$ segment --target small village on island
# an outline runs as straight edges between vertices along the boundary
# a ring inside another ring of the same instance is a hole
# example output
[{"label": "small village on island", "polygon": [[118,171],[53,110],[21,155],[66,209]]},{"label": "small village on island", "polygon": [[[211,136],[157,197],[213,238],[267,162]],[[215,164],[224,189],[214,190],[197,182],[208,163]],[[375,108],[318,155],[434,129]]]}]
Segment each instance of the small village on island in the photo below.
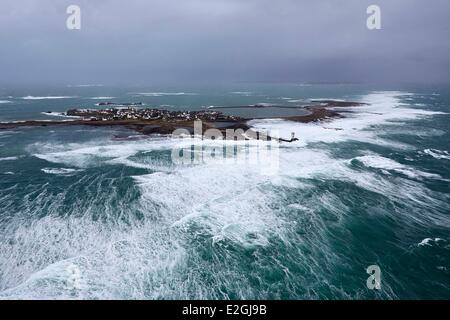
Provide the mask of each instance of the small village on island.
[{"label": "small village on island", "polygon": [[[254,136],[258,138],[258,130],[251,129],[248,121],[256,118],[241,117],[231,114],[226,114],[217,110],[190,110],[178,111],[145,107],[142,102],[125,103],[99,102],[96,106],[107,107],[103,109],[87,108],[72,108],[63,113],[48,111],[43,114],[75,118],[70,120],[31,120],[8,122],[0,122],[0,129],[10,129],[22,127],[34,127],[38,126],[45,127],[52,125],[59,126],[74,126],[78,125],[97,126],[125,126],[145,135],[154,134],[170,135],[177,129],[187,129],[192,135],[195,121],[201,121],[203,129],[217,129],[223,133],[229,129],[237,130],[238,129],[254,131]],[[311,100],[312,104],[301,108],[308,113],[302,115],[292,116],[281,116],[276,118],[297,122],[305,123],[326,121],[335,118],[345,117],[345,113],[351,112],[347,108],[362,106],[367,104],[358,102],[329,100]],[[267,136],[268,139],[274,139],[280,142],[292,142],[300,140],[292,133],[290,138],[272,137]],[[227,107],[229,109],[250,108],[268,108],[268,105],[258,105],[236,106]],[[299,108],[301,107],[269,106],[273,108]],[[341,107],[344,113],[338,112]],[[336,130],[340,128],[330,128]]]},{"label": "small village on island", "polygon": [[93,121],[135,120],[184,120],[189,121],[198,120],[214,122],[217,121],[236,121],[243,120],[239,117],[231,115],[226,115],[218,111],[203,110],[197,111],[173,111],[161,109],[147,108],[135,108],[143,104],[139,103],[117,105],[108,103],[103,103],[98,106],[110,105],[110,108],[102,109],[71,109],[66,112],[66,116],[74,116]]}]

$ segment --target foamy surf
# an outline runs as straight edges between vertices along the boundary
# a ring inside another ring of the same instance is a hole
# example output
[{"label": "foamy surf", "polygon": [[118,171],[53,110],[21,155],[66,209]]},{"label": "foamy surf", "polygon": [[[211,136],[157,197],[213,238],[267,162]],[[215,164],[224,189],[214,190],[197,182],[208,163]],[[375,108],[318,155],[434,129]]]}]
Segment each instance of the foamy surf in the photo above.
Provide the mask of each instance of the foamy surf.
[{"label": "foamy surf", "polygon": [[68,115],[64,112],[42,112],[41,114],[49,116],[57,117],[72,118],[81,118],[78,116],[70,116]]},{"label": "foamy surf", "polygon": [[436,159],[441,159],[450,160],[450,154],[449,152],[435,149],[425,149],[424,151],[423,149],[423,154],[425,154],[430,156]]},{"label": "foamy surf", "polygon": [[410,167],[399,163],[391,159],[379,156],[373,155],[367,155],[363,156],[357,157],[351,160],[352,161],[356,160],[362,163],[368,167],[390,171],[392,171],[403,174],[410,178],[418,179],[422,178],[441,179],[441,175],[424,172]]},{"label": "foamy surf", "polygon": [[96,97],[92,97],[88,99],[95,100],[103,100],[114,99],[117,97],[109,96],[100,96]]},{"label": "foamy surf", "polygon": [[425,238],[419,243],[418,244],[419,248],[421,246],[431,246],[440,242],[444,242],[445,240],[441,238]]},{"label": "foamy surf", "polygon": [[[403,98],[409,95],[399,92],[379,92],[359,98],[373,105],[351,108],[344,118],[312,124],[303,124],[276,119],[252,121],[255,126],[278,130],[281,137],[289,138],[293,130],[301,141],[279,144],[279,170],[273,175],[264,175],[258,166],[247,162],[237,154],[250,152],[258,147],[258,141],[242,142],[240,152],[226,161],[214,158],[199,163],[184,165],[171,161],[170,153],[174,148],[195,145],[221,146],[222,142],[164,137],[150,137],[134,141],[112,139],[113,133],[100,137],[94,130],[88,138],[66,141],[56,137],[46,140],[30,140],[24,148],[39,174],[35,181],[26,185],[8,185],[0,195],[5,213],[9,215],[0,232],[0,297],[6,299],[16,298],[41,299],[271,299],[365,298],[365,277],[357,287],[342,287],[343,283],[366,268],[366,261],[377,261],[384,265],[411,263],[410,268],[432,259],[427,253],[443,247],[438,230],[447,230],[450,226],[446,213],[448,209],[448,194],[427,187],[432,183],[442,183],[439,178],[416,163],[417,150],[425,150],[386,136],[389,131],[415,137],[419,133],[416,129],[398,130],[409,121],[439,117],[442,113],[421,109],[405,104]],[[404,297],[397,290],[402,272],[392,275],[392,281],[385,281],[378,297],[389,299]],[[423,243],[402,262],[400,247],[406,243],[407,248]],[[441,272],[446,262],[438,261],[432,268]],[[406,166],[402,161],[404,153],[413,158]],[[76,129],[74,135],[88,134],[88,129]],[[379,226],[388,226],[377,234]]]},{"label": "foamy surf", "polygon": [[14,156],[10,157],[2,157],[1,156],[0,161],[13,161],[18,159],[18,158],[17,156]]},{"label": "foamy surf", "polygon": [[260,129],[270,130],[278,132],[280,138],[290,139],[292,131],[299,140],[301,144],[307,144],[321,142],[329,143],[342,142],[348,140],[355,140],[363,142],[394,146],[401,148],[407,148],[408,146],[379,137],[374,127],[390,125],[404,121],[408,121],[422,118],[445,114],[446,113],[407,107],[401,102],[401,98],[408,94],[399,92],[378,92],[361,97],[361,102],[365,102],[369,105],[347,108],[335,108],[338,110],[347,110],[352,112],[347,114],[345,118],[306,124],[282,120],[253,120],[249,122],[250,125]]},{"label": "foamy surf", "polygon": [[40,170],[48,174],[59,175],[72,175],[79,172],[83,171],[84,170],[69,168],[43,168]]},{"label": "foamy surf", "polygon": [[248,97],[254,95],[254,93],[253,92],[245,91],[233,91],[235,92],[230,92],[230,94],[243,96],[247,96]]},{"label": "foamy surf", "polygon": [[74,96],[34,96],[28,95],[30,96],[25,96],[21,98],[24,100],[44,100],[61,99],[66,99],[77,98]]}]

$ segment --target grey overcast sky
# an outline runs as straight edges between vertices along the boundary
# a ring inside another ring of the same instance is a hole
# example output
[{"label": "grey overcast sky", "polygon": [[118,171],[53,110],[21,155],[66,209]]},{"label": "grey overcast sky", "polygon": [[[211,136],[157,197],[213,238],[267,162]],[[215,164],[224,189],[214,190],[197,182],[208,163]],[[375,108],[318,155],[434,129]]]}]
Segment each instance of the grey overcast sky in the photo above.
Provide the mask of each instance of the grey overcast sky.
[{"label": "grey overcast sky", "polygon": [[[191,0],[1,0],[0,5],[0,83],[22,83],[130,83],[180,81],[303,81],[326,82],[391,82],[450,83],[450,0]],[[67,30],[66,25],[66,9],[71,3],[81,7],[81,30]],[[371,30],[366,28],[367,6],[377,4],[381,7],[382,30]]]}]

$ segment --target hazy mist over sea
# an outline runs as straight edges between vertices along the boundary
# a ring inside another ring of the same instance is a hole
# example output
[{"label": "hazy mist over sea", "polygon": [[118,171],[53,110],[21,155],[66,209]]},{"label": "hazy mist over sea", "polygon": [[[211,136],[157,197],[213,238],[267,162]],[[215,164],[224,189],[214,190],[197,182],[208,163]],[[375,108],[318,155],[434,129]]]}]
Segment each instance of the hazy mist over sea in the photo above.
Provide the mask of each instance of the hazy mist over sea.
[{"label": "hazy mist over sea", "polygon": [[[0,36],[2,47],[0,54],[1,84],[30,84],[75,85],[84,84],[159,85],[165,82],[177,83],[239,81],[351,82],[418,83],[449,83],[450,52],[448,15],[450,4],[447,0],[435,0],[431,2],[420,0],[345,0],[336,4],[334,0],[309,1],[289,0],[276,1],[264,0],[192,0],[188,1],[168,0],[136,0],[124,2],[119,0],[99,1],[81,0],[77,1],[25,0],[19,2],[9,0],[1,2],[0,19]],[[366,23],[368,6],[377,4],[381,10],[381,30],[368,30]],[[68,30],[65,23],[69,16],[65,11],[72,3],[81,7],[80,30]]]}]

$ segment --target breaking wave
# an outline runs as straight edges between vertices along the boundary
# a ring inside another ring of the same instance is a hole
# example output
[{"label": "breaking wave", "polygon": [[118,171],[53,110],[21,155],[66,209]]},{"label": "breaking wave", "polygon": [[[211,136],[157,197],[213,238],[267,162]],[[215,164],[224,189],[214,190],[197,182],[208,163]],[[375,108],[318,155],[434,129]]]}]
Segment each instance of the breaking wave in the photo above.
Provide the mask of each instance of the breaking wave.
[{"label": "breaking wave", "polygon": [[41,114],[49,116],[61,117],[68,118],[81,118],[78,116],[70,116],[65,113],[66,112],[42,112]]},{"label": "breaking wave", "polygon": [[81,172],[82,170],[70,168],[44,168],[40,170],[42,171],[49,174],[60,175],[72,175],[78,172]]},{"label": "breaking wave", "polygon": [[445,242],[445,240],[441,238],[424,238],[419,244],[418,242],[418,246],[431,246],[440,242]]},{"label": "breaking wave", "polygon": [[411,178],[431,178],[438,179],[442,178],[439,175],[425,172],[406,166],[395,161],[391,159],[379,156],[371,155],[364,156],[360,156],[353,159],[362,162],[366,166],[379,169],[383,169],[384,172],[390,171],[394,171],[405,175]]},{"label": "breaking wave", "polygon": [[450,153],[446,151],[436,150],[438,149],[426,149],[422,152],[436,159],[441,159],[450,160]]},{"label": "breaking wave", "polygon": [[74,96],[25,96],[21,98],[24,100],[39,100],[56,99],[64,99],[77,98]]},{"label": "breaking wave", "polygon": [[92,97],[89,99],[96,100],[103,100],[114,99],[117,97],[107,96],[100,96],[96,97]]}]

